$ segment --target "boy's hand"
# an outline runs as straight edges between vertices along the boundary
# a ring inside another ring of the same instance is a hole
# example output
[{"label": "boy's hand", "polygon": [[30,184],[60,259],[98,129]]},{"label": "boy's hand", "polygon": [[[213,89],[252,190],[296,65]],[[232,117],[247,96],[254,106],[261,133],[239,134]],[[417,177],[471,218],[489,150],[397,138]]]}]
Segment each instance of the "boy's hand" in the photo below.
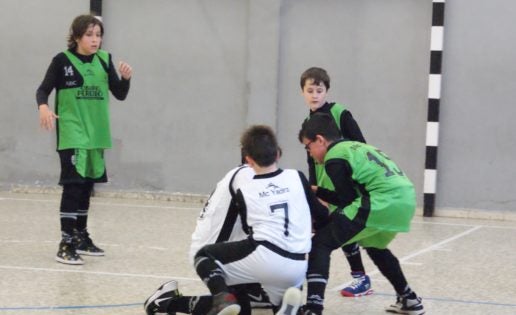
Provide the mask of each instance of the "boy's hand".
[{"label": "boy's hand", "polygon": [[60,117],[50,110],[48,105],[46,104],[42,104],[40,105],[39,106],[39,115],[40,127],[47,130],[52,130],[54,127],[54,121]]},{"label": "boy's hand", "polygon": [[131,78],[132,74],[132,67],[128,64],[126,62],[120,61],[119,64],[119,72],[123,79],[128,80]]}]

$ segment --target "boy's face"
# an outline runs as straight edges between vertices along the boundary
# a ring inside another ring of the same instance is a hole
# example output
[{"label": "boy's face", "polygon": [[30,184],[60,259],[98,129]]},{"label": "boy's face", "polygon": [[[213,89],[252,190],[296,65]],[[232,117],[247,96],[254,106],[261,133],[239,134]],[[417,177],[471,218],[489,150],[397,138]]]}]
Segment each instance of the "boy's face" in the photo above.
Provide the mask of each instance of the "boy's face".
[{"label": "boy's face", "polygon": [[319,135],[312,141],[307,138],[302,138],[302,142],[305,147],[305,148],[310,155],[317,163],[321,163],[321,165],[324,161],[324,157],[327,151],[327,143],[323,137]]},{"label": "boy's face", "polygon": [[102,36],[101,29],[99,25],[95,25],[91,24],[88,28],[84,34],[81,38],[77,40],[77,52],[82,55],[91,55],[96,53],[100,47],[102,40]]},{"label": "boy's face", "polygon": [[327,90],[325,85],[321,81],[318,85],[314,84],[314,79],[307,79],[304,85],[302,90],[302,94],[305,100],[305,102],[309,107],[311,111],[315,111],[323,105],[325,104],[326,100]]}]

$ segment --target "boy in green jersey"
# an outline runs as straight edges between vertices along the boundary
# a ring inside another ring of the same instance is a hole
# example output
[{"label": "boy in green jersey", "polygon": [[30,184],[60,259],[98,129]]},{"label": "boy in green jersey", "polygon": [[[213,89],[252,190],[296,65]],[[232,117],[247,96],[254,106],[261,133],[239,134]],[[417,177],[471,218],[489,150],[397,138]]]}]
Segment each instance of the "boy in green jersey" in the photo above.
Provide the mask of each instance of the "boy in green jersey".
[{"label": "boy in green jersey", "polygon": [[[326,70],[318,67],[311,67],[303,72],[300,79],[300,83],[302,94],[306,104],[309,108],[309,117],[317,113],[326,113],[332,116],[343,138],[364,143],[366,142],[358,125],[351,113],[344,105],[337,103],[326,101],[327,94],[330,87],[330,78]],[[342,249],[351,268],[352,282],[340,291],[342,296],[349,297],[354,297],[366,295],[373,293],[369,276],[366,275],[361,256],[360,249],[357,243],[343,245]],[[324,165],[316,162],[307,152],[307,158],[309,174],[309,181],[312,186],[320,186],[332,191],[333,188],[324,171]],[[329,202],[328,206],[331,212],[339,205]]]},{"label": "boy in green jersey", "polygon": [[[381,272],[393,286],[397,294],[397,302],[385,309],[389,312],[404,314],[420,315],[425,313],[421,300],[409,286],[402,271],[398,260],[387,247],[399,232],[409,232],[410,222],[414,214],[416,205],[414,188],[412,183],[392,160],[380,150],[368,144],[343,139],[332,117],[326,114],[314,114],[311,118],[304,122],[299,133],[299,139],[313,158],[319,163],[323,163],[327,175],[334,187],[333,193],[326,191],[327,197],[340,206],[331,215],[331,222],[315,234],[312,240],[312,249],[309,255],[306,314],[322,314],[325,290],[329,272],[331,252],[345,244],[356,242],[363,247]],[[315,188],[316,194],[320,197],[319,189]]]},{"label": "boy in green jersey", "polygon": [[[52,130],[56,122],[57,140],[57,149],[61,163],[61,172],[59,184],[63,186],[60,209],[61,235],[62,239],[55,259],[61,263],[79,265],[84,263],[79,254],[95,256],[103,256],[105,252],[93,243],[87,230],[87,223],[90,198],[94,183],[107,182],[104,154],[105,149],[111,148],[111,139],[109,119],[109,91],[119,100],[125,99],[129,90],[129,83],[132,73],[131,67],[126,62],[120,62],[118,69],[122,79],[119,78],[109,53],[100,49],[104,30],[102,22],[92,15],[81,15],[75,18],[71,26],[67,50],[58,54],[54,57],[36,94],[39,111],[40,126],[47,130]],[[55,113],[49,108],[48,101],[49,94],[56,89],[55,104]]]}]

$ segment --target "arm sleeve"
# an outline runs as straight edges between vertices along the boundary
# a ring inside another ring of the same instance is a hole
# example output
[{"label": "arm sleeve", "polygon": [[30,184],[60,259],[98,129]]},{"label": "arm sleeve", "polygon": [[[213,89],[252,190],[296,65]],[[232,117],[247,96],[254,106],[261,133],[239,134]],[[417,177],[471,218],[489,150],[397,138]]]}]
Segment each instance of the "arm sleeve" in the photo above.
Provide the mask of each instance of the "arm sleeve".
[{"label": "arm sleeve", "polygon": [[361,143],[366,143],[366,141],[362,134],[362,133],[357,123],[350,112],[347,110],[341,114],[340,120],[341,132],[344,138],[354,141],[363,142]]},{"label": "arm sleeve", "polygon": [[320,203],[311,189],[307,179],[303,173],[299,172],[300,177],[303,185],[306,197],[310,208],[313,225],[314,230],[317,230],[322,227],[326,225],[329,221],[329,211],[324,205]]},{"label": "arm sleeve", "polygon": [[58,62],[56,57],[54,57],[49,67],[48,68],[44,78],[42,82],[38,88],[36,92],[36,99],[38,107],[42,104],[48,104],[48,99],[50,94],[57,84],[57,76],[59,67]]},{"label": "arm sleeve", "polygon": [[344,207],[351,203],[357,196],[352,179],[352,171],[350,166],[348,162],[342,159],[334,159],[326,162],[325,167],[327,174],[330,178],[335,188],[335,191],[338,196],[338,201],[334,204],[340,207]]},{"label": "arm sleeve", "polygon": [[316,196],[326,202],[330,203],[334,205],[339,205],[340,201],[338,193],[336,192],[322,187],[318,187],[317,189]]},{"label": "arm sleeve", "polygon": [[243,195],[240,189],[238,189],[235,196],[233,200],[234,202],[235,208],[240,216],[241,221],[242,225],[242,228],[246,234],[250,234],[250,228],[247,223],[247,211]]},{"label": "arm sleeve", "polygon": [[130,80],[126,80],[122,78],[119,78],[118,73],[117,75],[116,69],[113,63],[111,54],[110,53],[109,58],[108,76],[109,88],[112,93],[116,99],[120,100],[124,100],[127,96],[129,91],[130,85]]},{"label": "arm sleeve", "polygon": [[309,152],[307,152],[307,159],[309,178],[308,180],[310,184],[316,186],[317,184],[316,174],[315,169],[315,163],[314,159],[310,156]]}]

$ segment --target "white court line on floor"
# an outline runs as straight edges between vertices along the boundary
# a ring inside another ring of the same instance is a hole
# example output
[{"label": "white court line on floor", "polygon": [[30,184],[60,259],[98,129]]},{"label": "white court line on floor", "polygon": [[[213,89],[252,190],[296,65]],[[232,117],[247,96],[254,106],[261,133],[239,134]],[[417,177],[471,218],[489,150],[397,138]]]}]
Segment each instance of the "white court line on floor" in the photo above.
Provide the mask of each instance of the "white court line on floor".
[{"label": "white court line on floor", "polygon": [[406,265],[410,265],[419,266],[423,265],[423,263],[413,262],[403,262],[400,264]]},{"label": "white court line on floor", "polygon": [[[434,244],[430,246],[415,252],[401,258],[399,258],[400,263],[404,263],[412,258],[413,258],[428,252],[439,248],[443,245],[451,242],[468,235],[484,227],[480,225],[472,228],[468,230],[446,239],[440,242]],[[330,289],[332,291],[338,291],[345,287],[351,283],[350,281]],[[374,271],[366,273],[370,276],[375,275],[380,273],[379,269],[375,269]]]},{"label": "white court line on floor", "polygon": [[128,277],[141,277],[146,278],[169,279],[174,279],[188,281],[202,281],[198,278],[190,278],[184,277],[172,276],[162,275],[164,276],[145,274],[118,273],[109,272],[91,271],[77,270],[63,269],[45,268],[27,267],[0,265],[0,269],[17,270],[44,272],[54,272],[75,273],[86,274],[107,276]]}]

